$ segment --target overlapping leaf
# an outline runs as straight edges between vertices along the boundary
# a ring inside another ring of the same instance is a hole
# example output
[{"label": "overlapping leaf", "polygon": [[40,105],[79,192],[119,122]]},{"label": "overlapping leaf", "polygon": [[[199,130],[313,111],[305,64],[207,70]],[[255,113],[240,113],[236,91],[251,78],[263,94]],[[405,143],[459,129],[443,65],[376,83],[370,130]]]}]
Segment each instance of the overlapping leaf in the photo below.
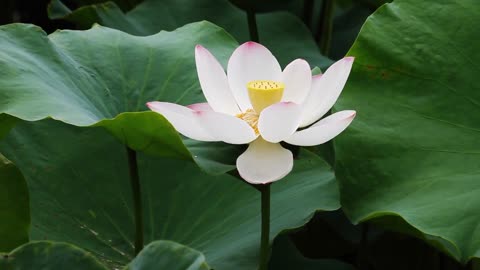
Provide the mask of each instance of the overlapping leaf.
[{"label": "overlapping leaf", "polygon": [[124,270],[155,270],[159,269],[180,270],[209,270],[211,269],[205,261],[204,255],[197,251],[187,247],[171,241],[155,241],[144,248],[137,256]]},{"label": "overlapping leaf", "polygon": [[[204,100],[199,86],[194,63],[194,46],[201,43],[225,62],[237,44],[225,31],[207,22],[200,22],[183,27],[173,32],[164,32],[148,37],[136,37],[111,29],[97,26],[87,31],[60,31],[48,36],[39,28],[31,25],[16,24],[0,27],[0,113],[8,114],[24,120],[34,121],[49,117],[77,126],[102,126],[124,143],[133,149],[156,155],[189,159],[193,156],[185,147],[173,127],[161,116],[152,112],[136,112],[146,110],[145,102],[153,100],[159,100],[187,104],[198,102]],[[194,155],[205,170],[216,173],[231,170],[232,166],[221,162],[231,161],[217,158],[208,159],[208,151],[202,151],[203,156]]]},{"label": "overlapping leaf", "polygon": [[[210,21],[222,27],[235,37],[240,42],[250,40],[246,13],[233,5],[227,0],[170,0],[164,1],[146,0],[134,9],[126,13],[123,12],[112,2],[84,7],[73,12],[58,13],[50,9],[50,17],[55,18],[64,18],[75,23],[81,27],[88,28],[95,23],[121,30],[136,35],[150,35],[162,30],[172,30],[188,23],[204,20]],[[321,55],[312,35],[299,18],[289,13],[283,12],[275,12],[277,13],[261,14],[257,16],[260,39],[261,43],[267,46],[278,58],[283,67],[295,58],[305,58],[312,66],[319,66],[323,70],[333,62]],[[61,0],[53,0],[51,7],[61,5]]]},{"label": "overlapping leaf", "polygon": [[95,259],[92,255],[85,251],[69,244],[44,241],[40,241],[38,242],[33,242],[20,246],[9,254],[0,257],[0,263],[1,269],[11,269],[34,270],[42,269],[43,270],[65,269],[76,270],[82,270],[86,269],[93,270],[106,270],[108,269]]},{"label": "overlapping leaf", "polygon": [[478,35],[480,20],[480,10],[477,1],[430,1],[398,0],[393,3],[384,6],[368,19],[349,54],[356,57],[354,71],[336,109],[355,108],[359,115],[345,135],[340,137],[336,143],[338,176],[341,182],[342,203],[351,220],[358,222],[385,215],[399,215],[422,233],[438,237],[436,242],[456,258],[464,262],[470,258],[480,256],[480,153],[480,85],[477,80],[480,60]]},{"label": "overlapping leaf", "polygon": [[[75,127],[51,120],[32,123],[24,122],[17,125],[0,145],[0,150],[17,164],[26,177],[31,195],[32,219],[31,239],[36,240],[44,239],[68,242],[87,250],[111,267],[122,267],[133,259],[133,248],[134,230],[130,184],[128,177],[126,149],[103,129]],[[146,243],[161,239],[172,240],[189,246],[204,253],[209,264],[216,269],[256,269],[259,240],[260,217],[259,192],[254,188],[229,175],[211,176],[201,172],[195,164],[187,161],[161,158],[156,159],[139,154],[139,164],[144,212],[144,227]],[[339,206],[339,196],[333,173],[327,164],[315,155],[304,152],[296,162],[291,175],[272,186],[272,238],[284,230],[299,227],[308,221],[316,210],[336,210]]]},{"label": "overlapping leaf", "polygon": [[[55,270],[59,269],[80,270],[107,270],[108,268],[100,262],[90,253],[70,244],[58,242],[42,241],[34,241],[19,247],[10,253],[0,257],[0,263],[1,269],[41,270]],[[122,269],[129,270],[154,270],[158,269],[181,270],[206,270],[210,269],[206,263],[204,257],[200,252],[171,241],[157,241],[148,245],[128,266]]]},{"label": "overlapping leaf", "polygon": [[15,165],[7,159],[0,153],[0,240],[0,252],[7,252],[24,243],[29,240],[30,216],[29,200],[28,189],[24,177]]}]

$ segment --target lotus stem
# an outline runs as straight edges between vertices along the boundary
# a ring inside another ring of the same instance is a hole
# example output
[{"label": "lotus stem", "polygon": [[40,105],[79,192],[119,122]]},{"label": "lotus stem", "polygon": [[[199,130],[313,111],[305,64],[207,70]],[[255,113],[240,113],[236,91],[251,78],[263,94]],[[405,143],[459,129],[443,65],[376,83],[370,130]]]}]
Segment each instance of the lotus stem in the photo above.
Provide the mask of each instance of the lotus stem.
[{"label": "lotus stem", "polygon": [[260,249],[259,266],[259,270],[268,270],[269,251],[269,247],[270,217],[270,184],[266,184],[261,186],[260,184],[259,189],[261,193],[261,240]]},{"label": "lotus stem", "polygon": [[319,43],[320,49],[324,56],[328,56],[329,54],[332,36],[333,20],[334,4],[334,0],[323,0],[321,13],[320,24],[317,31],[319,31],[316,38]]},{"label": "lotus stem", "polygon": [[314,11],[314,0],[304,0],[303,7],[303,20],[306,26],[312,31],[313,9]]},{"label": "lotus stem", "polygon": [[256,20],[256,15],[254,11],[250,9],[248,10],[247,11],[247,16],[249,32],[251,41],[258,42],[259,42],[259,38],[257,25]]},{"label": "lotus stem", "polygon": [[132,191],[134,207],[134,214],[135,236],[135,245],[134,243],[135,255],[137,255],[143,248],[144,237],[143,234],[143,218],[141,196],[141,189],[138,168],[136,151],[128,147],[127,146],[127,151],[129,170],[131,187]]}]

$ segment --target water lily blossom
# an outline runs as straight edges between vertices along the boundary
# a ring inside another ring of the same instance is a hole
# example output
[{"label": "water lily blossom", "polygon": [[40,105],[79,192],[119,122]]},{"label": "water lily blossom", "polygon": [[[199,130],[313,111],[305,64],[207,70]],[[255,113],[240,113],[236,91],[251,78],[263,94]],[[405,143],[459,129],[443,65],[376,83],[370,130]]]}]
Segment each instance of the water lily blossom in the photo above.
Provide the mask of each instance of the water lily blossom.
[{"label": "water lily blossom", "polygon": [[150,102],[146,105],[152,110],[163,115],[175,127],[177,131],[187,137],[201,141],[221,141],[232,144],[249,144],[248,149],[238,157],[236,164],[240,176],[251,184],[264,184],[276,181],[287,175],[293,169],[293,154],[279,143],[283,141],[293,145],[308,146],[323,144],[338,135],[351,123],[355,116],[355,111],[351,110],[340,111],[321,119],[335,103],[347,80],[354,60],[354,57],[346,57],[336,62],[323,74],[312,77],[310,66],[305,60],[299,59],[293,61],[282,70],[277,60],[267,48],[255,42],[246,42],[235,50],[229,60],[226,73],[215,57],[204,47],[197,45],[195,49],[196,66],[201,87],[207,103],[193,104],[185,107],[177,104],[164,102]]}]

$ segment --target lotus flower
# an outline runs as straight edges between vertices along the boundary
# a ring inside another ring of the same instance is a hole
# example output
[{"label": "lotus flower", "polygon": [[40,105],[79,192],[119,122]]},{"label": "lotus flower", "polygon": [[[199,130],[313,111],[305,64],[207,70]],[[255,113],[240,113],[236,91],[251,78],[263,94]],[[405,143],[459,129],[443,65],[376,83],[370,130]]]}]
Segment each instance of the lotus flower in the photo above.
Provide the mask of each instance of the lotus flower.
[{"label": "lotus flower", "polygon": [[187,106],[164,102],[150,102],[146,105],[152,110],[162,115],[184,136],[201,141],[221,141],[231,144],[249,144],[248,149],[237,158],[236,164],[238,172],[243,179],[252,184],[267,184],[281,179],[293,169],[293,156],[291,151],[281,146],[280,141],[299,146],[311,146],[325,143],[341,133],[352,121],[356,113],[352,110],[339,111],[318,121],[334,105],[346,82],[353,63],[354,57],[346,57],[333,64],[323,75],[312,76],[310,66],[305,60],[299,59],[293,61],[282,70],[277,60],[267,48],[255,42],[246,42],[234,51],[228,62],[227,74],[214,56],[204,47],[197,45],[195,49],[196,66],[201,87],[208,103],[200,103]]}]

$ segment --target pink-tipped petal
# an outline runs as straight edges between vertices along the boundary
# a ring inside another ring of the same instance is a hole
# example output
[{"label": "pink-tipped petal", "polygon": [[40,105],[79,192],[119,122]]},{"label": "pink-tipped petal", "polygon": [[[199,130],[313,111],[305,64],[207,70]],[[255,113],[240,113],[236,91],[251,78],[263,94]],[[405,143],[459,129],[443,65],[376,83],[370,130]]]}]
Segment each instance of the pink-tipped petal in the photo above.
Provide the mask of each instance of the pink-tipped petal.
[{"label": "pink-tipped petal", "polygon": [[247,122],[244,121],[237,117],[212,111],[201,111],[196,113],[202,126],[208,131],[215,140],[220,141],[231,144],[244,144],[249,143],[257,138],[257,136],[254,131]]},{"label": "pink-tipped petal", "polygon": [[246,151],[238,157],[236,164],[237,165],[237,169],[241,177],[248,182],[254,184],[265,184],[280,180],[288,174],[293,169],[293,156],[291,152],[283,147],[279,144],[270,143],[265,141],[261,138],[259,138],[251,143]]},{"label": "pink-tipped petal", "polygon": [[284,141],[290,144],[301,146],[312,146],[322,144],[332,139],[338,135],[346,129],[354,119],[356,112],[352,110],[345,110],[333,114],[321,120],[310,127],[306,129],[296,132]]},{"label": "pink-tipped petal", "polygon": [[291,136],[297,129],[300,123],[302,110],[301,106],[292,102],[279,102],[266,108],[261,112],[258,123],[258,128],[261,135],[266,141],[273,143],[277,143]]},{"label": "pink-tipped petal", "polygon": [[282,101],[287,101],[294,102],[298,104],[302,104],[307,96],[311,88],[311,84],[312,80],[311,70],[309,64],[305,60],[301,59],[296,59],[286,66],[283,72],[282,76],[282,80],[285,85],[284,95],[283,93]]},{"label": "pink-tipped petal", "polygon": [[202,103],[197,103],[188,105],[187,107],[195,111],[213,111],[213,110],[210,105],[206,102]]},{"label": "pink-tipped petal", "polygon": [[166,118],[173,126],[178,132],[185,136],[195,140],[204,141],[217,141],[208,131],[204,129],[199,121],[195,111],[191,110],[191,109],[177,104],[165,102],[150,102],[146,104],[151,110],[156,112],[160,114]]},{"label": "pink-tipped petal", "polygon": [[305,127],[315,122],[328,112],[329,110],[335,103],[342,91],[345,85],[351,70],[354,59],[353,57],[346,57],[334,63],[327,71],[319,77],[315,76],[313,78],[311,90],[309,95],[303,104],[304,110],[300,127]]},{"label": "pink-tipped petal", "polygon": [[229,59],[227,71],[229,84],[235,98],[241,110],[244,111],[252,107],[249,98],[246,86],[248,82],[255,80],[267,80],[280,81],[282,72],[279,63],[269,50],[264,46],[254,42],[246,42],[237,48]]},{"label": "pink-tipped petal", "polygon": [[198,78],[205,97],[208,102],[214,111],[234,115],[240,113],[240,112],[232,93],[229,88],[227,77],[223,68],[217,60],[208,50],[198,44],[195,49],[195,56]]}]

